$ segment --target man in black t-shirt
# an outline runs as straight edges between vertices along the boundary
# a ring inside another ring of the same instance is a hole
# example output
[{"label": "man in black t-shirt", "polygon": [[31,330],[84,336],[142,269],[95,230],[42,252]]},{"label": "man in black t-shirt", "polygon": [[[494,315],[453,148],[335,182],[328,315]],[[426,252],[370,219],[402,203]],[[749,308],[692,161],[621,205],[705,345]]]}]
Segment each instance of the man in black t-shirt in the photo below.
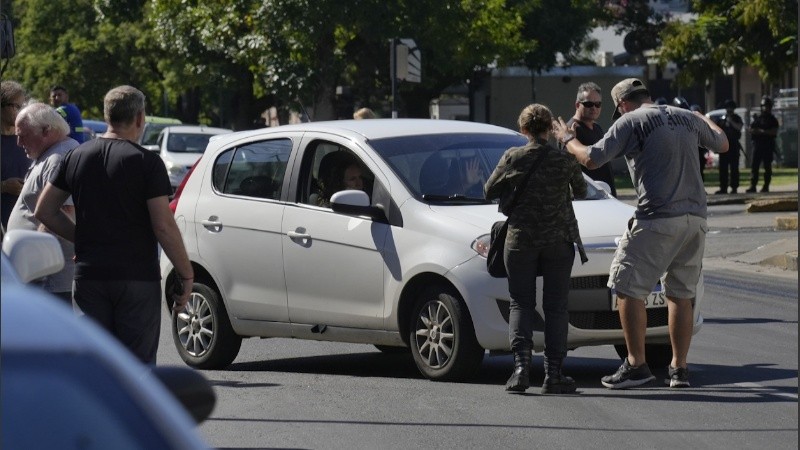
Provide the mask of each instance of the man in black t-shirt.
[{"label": "man in black t-shirt", "polygon": [[[575,105],[576,111],[573,117],[567,122],[567,126],[574,131],[576,139],[582,144],[587,146],[598,142],[604,135],[604,129],[595,121],[600,117],[602,99],[601,88],[593,82],[582,83],[578,88]],[[594,169],[589,169],[582,165],[581,170],[594,180],[602,181],[608,184],[611,190],[610,194],[616,198],[616,191],[613,174],[609,163]]]},{"label": "man in black t-shirt", "polygon": [[770,97],[764,96],[761,101],[762,113],[754,117],[750,130],[754,147],[751,172],[751,183],[747,193],[756,192],[759,176],[759,168],[763,161],[764,167],[764,183],[761,192],[769,192],[769,185],[771,181],[773,156],[776,150],[776,138],[779,127],[779,123],[776,117],[772,113],[773,102]]},{"label": "man in black t-shirt", "polygon": [[[183,294],[174,298],[174,310],[182,310],[187,302],[192,289],[193,271],[172,213],[168,205],[168,197],[172,192],[165,166],[157,154],[148,151],[136,144],[144,129],[145,99],[141,91],[129,86],[120,86],[109,91],[104,98],[104,117],[109,126],[105,134],[72,150],[65,155],[61,167],[47,184],[37,203],[35,217],[51,230],[74,243],[76,257],[73,300],[79,312],[93,318],[115,336],[144,363],[155,364],[160,328],[160,276],[158,256],[158,243],[173,263],[183,285]],[[70,194],[75,204],[76,224],[60,211],[60,207]]]}]

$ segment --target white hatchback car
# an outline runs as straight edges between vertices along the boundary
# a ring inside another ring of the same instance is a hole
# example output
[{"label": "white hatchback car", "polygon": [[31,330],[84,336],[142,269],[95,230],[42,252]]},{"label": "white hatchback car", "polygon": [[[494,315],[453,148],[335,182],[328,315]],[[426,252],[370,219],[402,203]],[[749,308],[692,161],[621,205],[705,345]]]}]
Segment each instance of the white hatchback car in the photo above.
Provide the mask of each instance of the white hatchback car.
[{"label": "white hatchback car", "polygon": [[[409,348],[421,372],[430,379],[464,379],[475,372],[486,351],[508,351],[509,296],[506,279],[492,278],[487,272],[485,255],[491,223],[503,218],[496,205],[483,199],[482,185],[464,186],[458,175],[467,161],[478,161],[485,179],[506,149],[526,143],[524,136],[502,127],[461,121],[398,119],[375,119],[301,124],[234,133],[215,139],[172,200],[175,216],[194,267],[195,283],[188,309],[173,319],[172,334],[179,353],[187,364],[203,369],[224,368],[236,358],[243,337],[281,337],[374,344],[382,352]],[[620,354],[625,354],[624,339],[612,292],[605,286],[616,239],[624,230],[634,208],[609,196],[590,181],[588,199],[573,202],[590,262],[582,266],[576,256],[569,302],[569,347],[614,344]],[[666,364],[671,355],[668,339],[666,303],[658,285],[648,304],[647,358],[654,364]],[[358,168],[364,190],[344,190],[320,201],[353,165]],[[169,290],[177,276],[168,259],[162,258],[163,289]],[[543,347],[543,312],[539,301],[534,340],[537,351]],[[703,321],[695,308],[695,330]]]},{"label": "white hatchback car", "polygon": [[175,126],[169,126],[163,129],[157,139],[157,149],[166,167],[174,191],[178,187],[190,168],[200,157],[205,150],[211,137],[221,134],[230,133],[234,130],[202,126],[179,125]]}]

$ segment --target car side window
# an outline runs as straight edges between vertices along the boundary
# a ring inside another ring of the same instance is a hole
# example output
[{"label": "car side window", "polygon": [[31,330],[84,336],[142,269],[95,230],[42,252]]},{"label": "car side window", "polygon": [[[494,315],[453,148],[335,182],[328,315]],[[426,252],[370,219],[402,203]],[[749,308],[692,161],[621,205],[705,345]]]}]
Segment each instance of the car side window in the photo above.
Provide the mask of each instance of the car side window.
[{"label": "car side window", "polygon": [[274,140],[251,143],[222,153],[215,161],[212,178],[215,189],[222,193],[249,197],[271,199],[280,199],[282,187],[288,160],[291,153],[292,143],[289,139]]}]

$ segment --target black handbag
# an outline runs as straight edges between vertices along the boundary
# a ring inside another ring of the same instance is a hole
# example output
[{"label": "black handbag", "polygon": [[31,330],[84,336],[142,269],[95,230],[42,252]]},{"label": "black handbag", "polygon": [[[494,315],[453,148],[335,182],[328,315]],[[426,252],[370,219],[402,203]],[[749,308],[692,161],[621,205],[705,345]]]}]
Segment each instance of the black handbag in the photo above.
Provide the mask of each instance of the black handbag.
[{"label": "black handbag", "polygon": [[[504,261],[504,250],[508,227],[507,220],[502,220],[494,223],[491,228],[490,235],[490,245],[487,254],[487,270],[490,275],[495,278],[505,278],[508,276]],[[531,175],[534,172],[545,156],[547,147],[543,147],[542,151],[526,174],[522,182],[511,194],[512,198],[505,204],[501,196],[500,210],[509,217],[518,200],[520,191],[524,190]]]}]

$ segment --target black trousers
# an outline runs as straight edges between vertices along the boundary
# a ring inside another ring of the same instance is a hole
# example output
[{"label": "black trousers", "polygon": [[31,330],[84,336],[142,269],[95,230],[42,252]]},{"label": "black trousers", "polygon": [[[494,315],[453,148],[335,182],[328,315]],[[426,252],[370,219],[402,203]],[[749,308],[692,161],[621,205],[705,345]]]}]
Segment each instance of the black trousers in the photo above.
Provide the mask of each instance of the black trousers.
[{"label": "black trousers", "polygon": [[739,170],[739,163],[740,153],[738,148],[736,149],[731,149],[727,152],[719,154],[719,171],[720,189],[727,192],[728,186],[732,189],[738,189],[740,173]]},{"label": "black trousers", "polygon": [[98,280],[75,280],[73,284],[73,298],[78,313],[90,317],[113,335],[140,360],[146,364],[155,365],[160,331],[161,305],[160,281]]},{"label": "black trousers", "polygon": [[771,181],[772,173],[772,165],[774,154],[772,149],[755,149],[753,155],[751,173],[751,187],[755,188],[757,186],[759,179],[759,170],[762,163],[764,164],[764,187],[768,188]]}]

